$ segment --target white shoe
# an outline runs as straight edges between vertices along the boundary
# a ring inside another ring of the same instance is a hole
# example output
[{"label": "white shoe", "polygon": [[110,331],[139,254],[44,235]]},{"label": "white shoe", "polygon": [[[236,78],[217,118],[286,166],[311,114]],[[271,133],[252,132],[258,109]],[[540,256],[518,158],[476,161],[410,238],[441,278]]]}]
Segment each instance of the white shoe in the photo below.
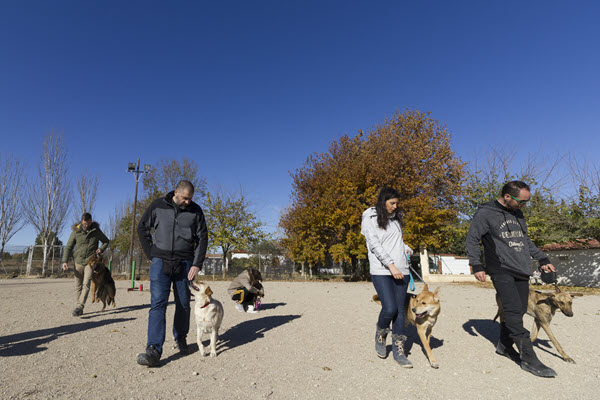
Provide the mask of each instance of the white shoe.
[{"label": "white shoe", "polygon": [[252,305],[248,305],[247,311],[245,312],[250,313],[258,313],[258,310],[255,310],[254,306]]},{"label": "white shoe", "polygon": [[245,312],[244,308],[242,304],[237,303],[236,302],[235,307],[238,312]]}]

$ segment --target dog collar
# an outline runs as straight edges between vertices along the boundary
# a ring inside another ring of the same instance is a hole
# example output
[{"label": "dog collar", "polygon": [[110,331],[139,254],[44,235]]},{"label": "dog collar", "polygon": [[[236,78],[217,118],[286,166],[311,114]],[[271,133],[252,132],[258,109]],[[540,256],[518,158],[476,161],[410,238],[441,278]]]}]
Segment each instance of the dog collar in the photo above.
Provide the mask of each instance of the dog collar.
[{"label": "dog collar", "polygon": [[206,304],[201,307],[202,308],[203,308],[207,307],[210,303],[210,301],[206,303]]}]

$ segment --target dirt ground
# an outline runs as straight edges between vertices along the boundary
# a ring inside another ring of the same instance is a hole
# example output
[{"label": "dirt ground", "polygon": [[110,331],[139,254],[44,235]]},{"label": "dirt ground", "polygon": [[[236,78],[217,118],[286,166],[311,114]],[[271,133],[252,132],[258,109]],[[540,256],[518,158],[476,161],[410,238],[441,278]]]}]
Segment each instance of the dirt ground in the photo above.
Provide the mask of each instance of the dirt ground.
[{"label": "dirt ground", "polygon": [[[597,399],[600,384],[600,296],[590,294],[574,300],[574,317],[556,316],[551,327],[565,350],[578,364],[568,364],[562,360],[545,334],[541,333],[535,347],[540,359],[556,370],[559,377],[552,379],[538,378],[521,370],[513,361],[493,354],[499,326],[491,320],[496,311],[493,289],[451,284],[441,284],[442,312],[433,333],[432,348],[441,366],[437,370],[430,368],[414,329],[409,329],[411,371],[400,368],[391,358],[379,359],[374,352],[374,330],[379,306],[369,300],[374,291],[371,283],[313,282],[265,282],[266,296],[262,311],[257,314],[238,313],[226,295],[227,282],[210,282],[216,297],[225,304],[225,314],[216,358],[201,357],[197,351],[194,316],[188,338],[192,354],[182,358],[175,352],[171,330],[174,306],[171,302],[167,312],[167,340],[160,368],[150,369],[137,365],[136,357],[145,347],[150,292],[127,292],[128,281],[117,281],[117,307],[100,314],[101,305],[88,303],[83,317],[73,317],[72,281],[67,279],[0,279],[0,399],[190,399],[194,398],[303,399],[372,399],[409,397],[415,399],[502,399],[558,398]],[[526,327],[530,327],[532,320],[526,316]],[[142,282],[146,290],[149,282]]]}]

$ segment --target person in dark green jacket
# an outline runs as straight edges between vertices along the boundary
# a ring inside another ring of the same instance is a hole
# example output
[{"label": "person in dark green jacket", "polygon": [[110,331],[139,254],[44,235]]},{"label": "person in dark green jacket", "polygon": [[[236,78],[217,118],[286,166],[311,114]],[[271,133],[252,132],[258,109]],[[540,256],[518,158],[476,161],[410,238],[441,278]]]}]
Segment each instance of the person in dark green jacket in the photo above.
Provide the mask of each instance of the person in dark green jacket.
[{"label": "person in dark green jacket", "polygon": [[[68,270],[68,258],[73,255],[75,267],[74,269],[75,283],[75,295],[77,304],[72,314],[74,316],[79,316],[83,314],[83,309],[89,293],[92,276],[92,270],[87,261],[96,253],[100,254],[109,246],[109,240],[101,230],[99,224],[93,220],[90,213],[84,213],[80,222],[72,226],[72,232],[65,248],[62,261],[62,268],[64,271]],[[102,247],[98,248],[99,242],[102,242]]]}]

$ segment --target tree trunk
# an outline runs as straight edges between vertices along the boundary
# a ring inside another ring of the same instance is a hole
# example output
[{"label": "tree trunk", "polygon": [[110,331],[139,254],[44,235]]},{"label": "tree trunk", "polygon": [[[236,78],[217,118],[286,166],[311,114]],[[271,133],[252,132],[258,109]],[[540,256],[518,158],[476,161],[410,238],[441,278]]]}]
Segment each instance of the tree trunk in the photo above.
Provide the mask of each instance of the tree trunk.
[{"label": "tree trunk", "polygon": [[224,279],[226,278],[226,274],[228,267],[228,260],[225,252],[223,252],[222,261],[222,278]]},{"label": "tree trunk", "polygon": [[42,276],[46,276],[46,271],[48,263],[48,238],[44,236],[43,241],[43,255],[42,272]]}]

